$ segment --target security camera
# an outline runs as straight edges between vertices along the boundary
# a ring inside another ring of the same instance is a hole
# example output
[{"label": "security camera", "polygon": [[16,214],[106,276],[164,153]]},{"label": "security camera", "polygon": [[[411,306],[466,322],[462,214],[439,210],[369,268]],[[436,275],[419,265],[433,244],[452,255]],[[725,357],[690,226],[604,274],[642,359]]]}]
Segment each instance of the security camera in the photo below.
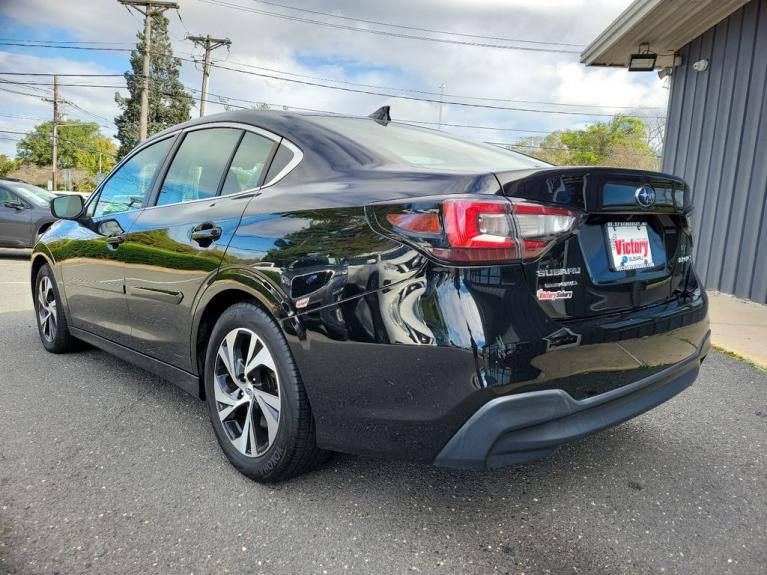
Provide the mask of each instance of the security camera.
[{"label": "security camera", "polygon": [[662,68],[657,72],[659,79],[663,80],[664,79],[671,76],[673,71],[673,67],[665,67],[663,68]]},{"label": "security camera", "polygon": [[697,72],[703,72],[707,70],[709,66],[709,60],[704,58],[693,63],[693,69]]}]

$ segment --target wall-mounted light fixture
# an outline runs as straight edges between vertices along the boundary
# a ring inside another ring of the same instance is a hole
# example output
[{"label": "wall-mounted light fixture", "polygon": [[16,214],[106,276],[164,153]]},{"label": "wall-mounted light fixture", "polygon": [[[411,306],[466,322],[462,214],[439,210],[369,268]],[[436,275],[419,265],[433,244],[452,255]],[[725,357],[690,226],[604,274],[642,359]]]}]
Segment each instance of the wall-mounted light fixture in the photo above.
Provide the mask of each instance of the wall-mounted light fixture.
[{"label": "wall-mounted light fixture", "polygon": [[653,71],[655,68],[657,58],[657,54],[649,51],[649,44],[640,44],[638,53],[631,54],[629,61],[628,69],[630,72],[649,71]]},{"label": "wall-mounted light fixture", "polygon": [[697,72],[702,72],[706,71],[709,67],[709,60],[704,58],[693,63],[693,69]]}]

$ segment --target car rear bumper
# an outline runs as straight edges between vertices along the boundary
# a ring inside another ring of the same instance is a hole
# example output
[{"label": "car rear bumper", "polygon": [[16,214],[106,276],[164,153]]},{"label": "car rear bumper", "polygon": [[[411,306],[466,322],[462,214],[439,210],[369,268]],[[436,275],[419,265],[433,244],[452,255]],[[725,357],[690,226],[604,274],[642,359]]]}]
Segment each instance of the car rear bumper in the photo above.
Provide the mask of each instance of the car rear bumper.
[{"label": "car rear bumper", "polygon": [[562,444],[614,426],[641,414],[666,401],[690,386],[697,377],[701,363],[710,349],[710,332],[707,332],[697,347],[697,351],[685,360],[633,383],[593,397],[577,400],[562,389],[549,389],[495,398],[483,405],[453,436],[436,457],[435,464],[448,467],[482,469],[490,469],[529,461],[547,456]]}]

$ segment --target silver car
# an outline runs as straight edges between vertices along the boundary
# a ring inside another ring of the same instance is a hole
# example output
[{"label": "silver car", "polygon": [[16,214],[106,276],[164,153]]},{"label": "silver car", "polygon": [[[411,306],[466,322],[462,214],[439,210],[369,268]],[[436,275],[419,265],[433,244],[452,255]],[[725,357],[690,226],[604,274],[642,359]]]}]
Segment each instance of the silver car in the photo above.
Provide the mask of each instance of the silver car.
[{"label": "silver car", "polygon": [[49,203],[56,195],[36,186],[22,182],[2,179],[0,183],[0,247],[28,248],[33,246],[38,236],[44,232],[55,220],[51,213]]}]

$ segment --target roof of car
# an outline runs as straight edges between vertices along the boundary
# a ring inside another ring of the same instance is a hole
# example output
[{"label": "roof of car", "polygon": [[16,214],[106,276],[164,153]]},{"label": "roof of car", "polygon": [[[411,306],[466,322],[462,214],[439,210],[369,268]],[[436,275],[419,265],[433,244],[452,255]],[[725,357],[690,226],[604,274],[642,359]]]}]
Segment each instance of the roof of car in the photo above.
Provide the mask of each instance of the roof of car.
[{"label": "roof of car", "polygon": [[311,126],[316,126],[307,119],[312,116],[320,116],[335,117],[334,115],[305,112],[297,112],[277,110],[238,110],[209,115],[202,118],[197,118],[181,124],[176,125],[152,136],[153,140],[185,128],[201,125],[226,122],[245,124],[256,126],[288,138],[298,132],[303,132]]}]

